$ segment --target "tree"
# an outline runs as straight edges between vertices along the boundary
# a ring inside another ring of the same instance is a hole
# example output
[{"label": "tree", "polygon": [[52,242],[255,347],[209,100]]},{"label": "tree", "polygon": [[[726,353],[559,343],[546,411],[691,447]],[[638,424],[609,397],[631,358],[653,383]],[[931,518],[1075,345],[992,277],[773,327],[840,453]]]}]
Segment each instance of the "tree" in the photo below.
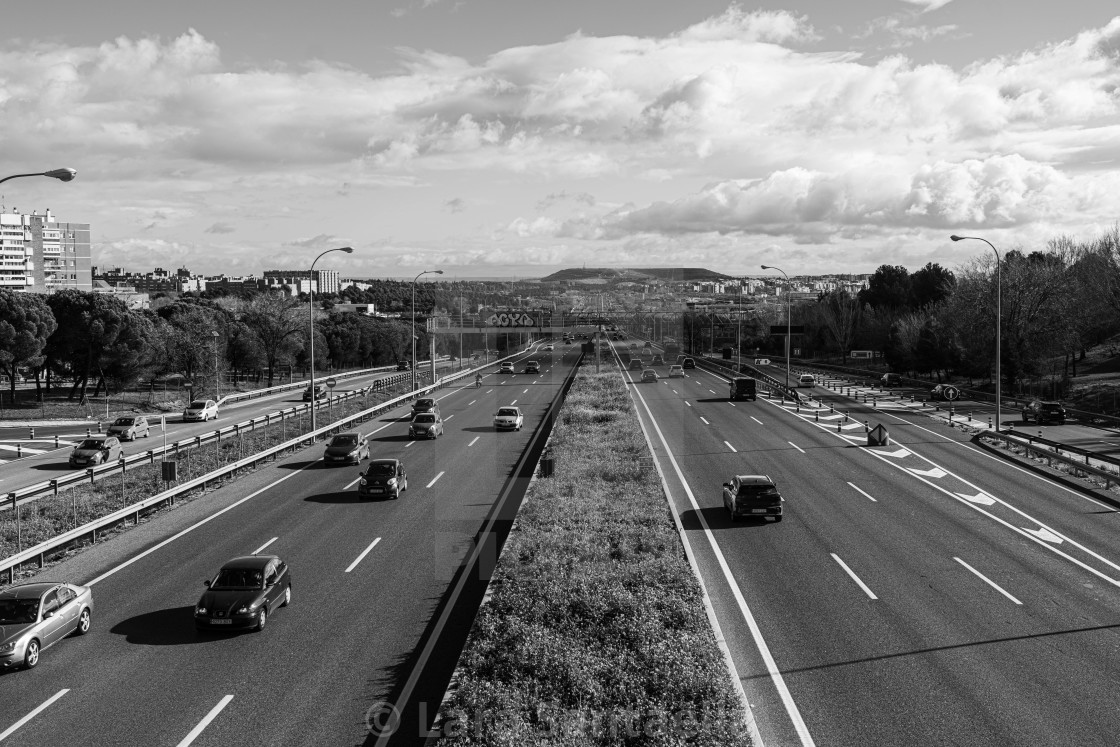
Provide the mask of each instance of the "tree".
[{"label": "tree", "polygon": [[818,299],[818,310],[820,318],[838,346],[845,363],[858,327],[861,315],[861,306],[858,299],[844,289],[823,294]]},{"label": "tree", "polygon": [[858,295],[860,303],[878,309],[902,311],[913,307],[912,282],[908,270],[901,266],[881,265],[868,281],[868,287],[860,291]]},{"label": "tree", "polygon": [[20,365],[40,366],[44,359],[42,353],[50,336],[58,326],[51,309],[39,294],[17,293],[0,289],[0,372],[9,375],[12,396],[14,401],[17,373]]},{"label": "tree", "polygon": [[278,363],[288,358],[303,347],[303,339],[307,333],[307,321],[302,312],[302,306],[298,301],[281,292],[259,293],[246,303],[240,319],[256,339],[267,366],[268,386],[273,386],[275,368]]},{"label": "tree", "polygon": [[925,267],[911,275],[911,307],[917,309],[929,307],[942,302],[951,295],[956,281],[954,274],[935,263],[928,263]]}]

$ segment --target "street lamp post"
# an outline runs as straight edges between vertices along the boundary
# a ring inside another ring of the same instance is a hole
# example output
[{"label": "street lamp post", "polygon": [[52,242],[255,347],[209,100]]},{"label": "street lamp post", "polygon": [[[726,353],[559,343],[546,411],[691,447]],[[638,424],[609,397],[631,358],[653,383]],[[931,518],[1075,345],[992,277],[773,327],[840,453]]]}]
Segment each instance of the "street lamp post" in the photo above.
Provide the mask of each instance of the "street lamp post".
[{"label": "street lamp post", "polygon": [[738,300],[738,305],[736,349],[736,373],[742,373],[741,354],[741,328],[742,306],[742,278],[738,280],[739,289]]},{"label": "street lamp post", "polygon": [[1001,324],[1002,320],[1001,307],[1001,279],[1000,268],[1001,260],[999,252],[990,242],[983,238],[952,235],[949,237],[955,242],[962,240],[978,240],[988,244],[995,254],[996,258],[997,301],[996,308],[996,340],[995,345],[996,349],[995,364],[996,392],[996,414],[995,431],[999,432],[1001,425],[1001,369],[1000,365],[1002,356],[1001,341]]},{"label": "street lamp post", "polygon": [[780,268],[773,266],[761,265],[761,269],[767,270],[772,269],[782,273],[787,282],[787,332],[785,344],[786,344],[786,389],[789,390],[790,360],[791,338],[791,289],[788,275]]},{"label": "street lamp post", "polygon": [[73,180],[76,175],[76,170],[68,168],[63,168],[44,172],[39,172],[23,174],[16,174],[0,179],[0,183],[17,178],[25,177],[44,176],[57,179],[66,182]]},{"label": "street lamp post", "polygon": [[419,277],[428,274],[443,274],[443,270],[428,270],[420,273],[415,277],[412,286],[412,358],[410,366],[411,372],[411,390],[415,392],[416,386],[416,341],[417,337],[415,324],[416,318],[416,285]]},{"label": "street lamp post", "polygon": [[214,343],[215,378],[215,401],[220,400],[220,371],[218,359],[218,343],[219,335],[217,331],[212,331],[212,335]]},{"label": "street lamp post", "polygon": [[349,254],[353,252],[353,247],[342,247],[327,250],[319,254],[312,263],[309,272],[309,314],[310,326],[309,330],[310,346],[310,380],[309,384],[311,393],[310,412],[311,431],[316,431],[316,407],[317,403],[315,385],[315,367],[314,342],[315,338],[314,321],[314,304],[313,300],[314,288],[314,267],[318,260],[326,254],[335,251],[341,251]]}]

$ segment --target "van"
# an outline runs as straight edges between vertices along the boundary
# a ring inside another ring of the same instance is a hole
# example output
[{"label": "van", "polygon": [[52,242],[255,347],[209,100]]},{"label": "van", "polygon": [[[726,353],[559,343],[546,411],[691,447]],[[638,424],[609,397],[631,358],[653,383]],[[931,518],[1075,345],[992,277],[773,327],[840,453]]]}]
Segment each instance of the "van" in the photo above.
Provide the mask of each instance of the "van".
[{"label": "van", "polygon": [[756,400],[756,380],[749,377],[737,377],[730,380],[730,386],[729,399],[733,401],[743,399]]}]

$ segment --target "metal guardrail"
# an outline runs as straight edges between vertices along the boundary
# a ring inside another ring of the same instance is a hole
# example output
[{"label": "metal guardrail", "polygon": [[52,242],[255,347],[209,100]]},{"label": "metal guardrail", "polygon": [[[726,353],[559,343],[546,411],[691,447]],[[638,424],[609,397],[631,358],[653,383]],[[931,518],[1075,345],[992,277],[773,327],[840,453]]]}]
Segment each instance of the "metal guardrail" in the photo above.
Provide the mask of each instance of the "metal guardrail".
[{"label": "metal guardrail", "polygon": [[[96,539],[97,531],[123,522],[132,516],[138,522],[141,511],[165,502],[173,503],[175,497],[228,475],[308,442],[313,443],[320,436],[355,423],[364,422],[402,403],[445,386],[521,353],[520,352],[477,368],[467,369],[439,378],[436,382],[334,422],[315,431],[297,436],[283,443],[247,457],[121,509],[0,560],[0,578],[6,574],[9,583],[13,583],[17,571],[27,562],[36,560],[41,568],[47,556],[87,536]],[[380,380],[364,390],[357,390],[335,398],[346,399],[365,394],[376,387],[383,388],[386,381],[401,382],[412,377],[410,373]],[[133,456],[131,464],[146,460],[153,463],[156,450]],[[311,405],[325,403],[326,399],[290,408],[291,413],[307,410]],[[11,507],[18,511],[16,493],[10,493]],[[120,465],[107,465],[103,472],[114,472]],[[273,414],[265,414],[264,424],[274,422]],[[191,439],[191,443],[206,443],[201,436]],[[227,432],[242,425],[238,424],[221,430]],[[262,418],[257,418],[245,423],[262,422]],[[219,430],[208,439],[221,436]],[[87,475],[79,475],[78,480],[84,480]]]},{"label": "metal guardrail", "polygon": [[[983,438],[991,438],[1024,448],[1027,451],[1046,459],[1049,465],[1056,461],[1066,464],[1078,471],[1094,475],[1104,480],[1106,489],[1110,488],[1112,483],[1120,484],[1120,471],[1097,468],[1090,463],[1091,458],[1120,468],[1120,460],[1071,447],[1044,439],[1038,438],[1031,439],[1017,434],[989,431],[978,435]],[[1081,460],[1062,454],[1061,451],[1079,453]]]}]

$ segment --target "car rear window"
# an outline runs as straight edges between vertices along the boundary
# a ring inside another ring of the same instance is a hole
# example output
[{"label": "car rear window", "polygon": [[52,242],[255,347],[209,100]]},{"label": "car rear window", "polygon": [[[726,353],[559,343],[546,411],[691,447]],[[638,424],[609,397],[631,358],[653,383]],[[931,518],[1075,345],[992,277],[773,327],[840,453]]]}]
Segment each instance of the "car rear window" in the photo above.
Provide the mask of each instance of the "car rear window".
[{"label": "car rear window", "polygon": [[207,403],[204,401],[195,401],[190,403],[189,408],[192,409],[201,409],[205,408]]},{"label": "car rear window", "polygon": [[770,496],[778,494],[775,486],[771,485],[741,485],[738,491],[739,496]]},{"label": "car rear window", "polygon": [[122,417],[114,421],[114,425],[123,426],[134,425],[134,418],[126,417]]},{"label": "car rear window", "polygon": [[517,411],[513,409],[507,408],[503,408],[498,411],[498,416],[517,416]]},{"label": "car rear window", "polygon": [[1042,404],[1041,409],[1048,412],[1059,412],[1064,408],[1059,404]]}]

